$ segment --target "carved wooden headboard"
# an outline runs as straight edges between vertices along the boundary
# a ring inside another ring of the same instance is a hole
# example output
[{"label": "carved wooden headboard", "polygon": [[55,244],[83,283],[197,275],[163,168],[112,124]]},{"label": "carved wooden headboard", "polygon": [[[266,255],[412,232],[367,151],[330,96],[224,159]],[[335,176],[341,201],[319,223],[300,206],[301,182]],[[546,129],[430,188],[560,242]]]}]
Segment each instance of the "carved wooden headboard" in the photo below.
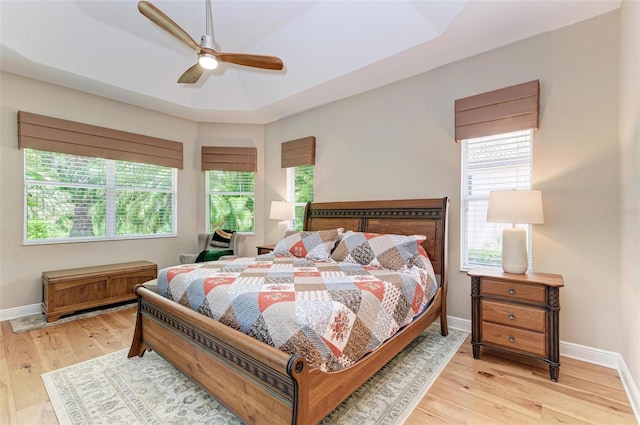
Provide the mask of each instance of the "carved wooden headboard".
[{"label": "carved wooden headboard", "polygon": [[440,276],[441,285],[446,284],[447,258],[447,229],[448,197],[443,198],[399,200],[338,202],[317,202],[306,205],[304,230],[326,230],[338,228],[355,231],[364,232],[409,235],[419,234],[428,237],[423,244],[429,256],[436,274]]}]

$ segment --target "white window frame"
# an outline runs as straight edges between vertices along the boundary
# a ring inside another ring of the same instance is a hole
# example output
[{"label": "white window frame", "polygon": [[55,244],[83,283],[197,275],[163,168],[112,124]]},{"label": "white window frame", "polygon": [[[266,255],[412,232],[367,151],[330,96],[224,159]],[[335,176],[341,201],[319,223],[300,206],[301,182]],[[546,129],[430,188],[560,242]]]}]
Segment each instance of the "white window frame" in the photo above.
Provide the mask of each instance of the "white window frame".
[{"label": "white window frame", "polygon": [[[218,229],[211,229],[211,211],[210,202],[212,194],[221,195],[249,195],[253,196],[255,206],[255,184],[256,172],[246,172],[253,174],[254,184],[254,191],[250,192],[239,192],[217,191],[211,188],[210,179],[210,173],[217,170],[209,170],[205,172],[205,180],[206,200],[205,204],[206,230],[208,234]],[[253,231],[238,231],[237,234],[250,235],[255,234],[256,222],[255,216],[256,212],[254,207],[253,216]],[[238,171],[228,171],[230,172],[236,172]],[[233,231],[237,229],[229,229]],[[229,172],[227,171],[221,171],[224,172]]]},{"label": "white window frame", "polygon": [[[499,241],[497,245],[493,244],[493,248],[501,246],[502,229],[512,226],[506,223],[488,223],[477,216],[471,217],[472,212],[469,205],[475,205],[480,212],[484,211],[484,220],[486,220],[486,207],[481,206],[484,201],[488,202],[488,193],[492,190],[521,189],[532,189],[533,133],[532,129],[517,132],[500,134],[493,136],[474,138],[461,141],[461,200],[460,269],[465,272],[477,267],[500,267],[500,260],[501,254],[498,248],[497,261],[485,263],[480,260],[470,260],[469,250],[478,248],[478,239],[484,238]],[[497,149],[490,152],[493,156],[482,164],[470,164],[469,143],[513,143],[521,138],[520,152],[515,160],[510,162],[505,156],[509,151]],[[531,225],[521,224],[516,226],[527,230],[527,239],[529,263],[531,269]],[[469,182],[477,172],[484,172],[490,180],[480,183],[476,186]],[[491,177],[492,171],[495,177],[499,173],[502,168],[501,179]],[[472,232],[470,223],[474,224],[476,230]]]},{"label": "white window frame", "polygon": [[[288,167],[286,170],[286,198],[288,202],[294,203],[294,207],[306,207],[306,202],[294,202],[297,198],[296,193],[297,188],[295,182],[296,171],[298,167]],[[290,221],[290,228],[295,229],[297,224],[295,218]],[[315,180],[315,169],[314,171],[314,182]],[[308,166],[314,167],[312,164]]]},{"label": "white window frame", "polygon": [[[171,169],[171,189],[150,188],[146,187],[116,186],[116,162],[124,162],[135,163],[128,161],[121,161],[109,159],[105,159],[106,180],[104,185],[74,183],[44,180],[45,181],[28,179],[27,151],[38,151],[37,149],[25,148],[23,157],[24,183],[23,245],[36,245],[116,240],[139,239],[173,237],[177,236],[177,168],[165,167]],[[28,208],[27,201],[29,185],[60,187],[74,187],[105,190],[106,209],[105,214],[105,236],[96,236],[38,239],[28,239]],[[126,190],[167,193],[171,195],[171,229],[170,233],[116,235],[116,194],[117,190]],[[80,155],[64,154],[68,156],[82,158]],[[139,164],[147,166],[149,164]]]}]

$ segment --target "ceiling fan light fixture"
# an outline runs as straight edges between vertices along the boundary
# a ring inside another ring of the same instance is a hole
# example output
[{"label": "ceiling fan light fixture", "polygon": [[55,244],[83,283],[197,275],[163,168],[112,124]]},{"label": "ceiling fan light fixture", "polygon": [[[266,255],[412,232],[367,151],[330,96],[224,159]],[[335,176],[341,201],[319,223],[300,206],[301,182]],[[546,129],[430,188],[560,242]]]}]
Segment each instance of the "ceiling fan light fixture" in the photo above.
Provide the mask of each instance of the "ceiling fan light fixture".
[{"label": "ceiling fan light fixture", "polygon": [[198,62],[186,70],[178,79],[178,83],[194,84],[204,74],[204,70],[212,70],[217,68],[220,61],[254,68],[276,70],[283,70],[282,60],[276,57],[259,55],[236,53],[220,53],[213,38],[213,29],[211,13],[211,0],[206,0],[207,12],[206,18],[207,22],[206,35],[202,36],[200,45],[196,43],[188,33],[163,12],[150,2],[142,0],[138,2],[138,9],[142,15],[180,41],[198,54]]},{"label": "ceiling fan light fixture", "polygon": [[204,52],[199,54],[198,61],[200,66],[205,69],[212,70],[217,68],[218,64],[218,60],[213,55]]}]

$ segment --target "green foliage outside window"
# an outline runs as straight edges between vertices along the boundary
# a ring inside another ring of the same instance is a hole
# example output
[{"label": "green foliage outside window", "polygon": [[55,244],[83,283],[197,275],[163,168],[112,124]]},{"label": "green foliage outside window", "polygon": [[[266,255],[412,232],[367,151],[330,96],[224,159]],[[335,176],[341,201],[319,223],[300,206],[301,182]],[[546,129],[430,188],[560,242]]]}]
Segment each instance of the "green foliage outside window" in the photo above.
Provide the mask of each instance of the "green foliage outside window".
[{"label": "green foliage outside window", "polygon": [[480,249],[470,248],[468,251],[468,256],[473,259],[473,266],[487,266],[500,267],[501,263],[501,249]]},{"label": "green foliage outside window", "polygon": [[234,230],[241,232],[254,232],[255,210],[255,177],[253,172],[227,171],[216,171],[207,171],[209,190],[209,230],[221,229]]},{"label": "green foliage outside window", "polygon": [[147,235],[174,234],[173,215],[175,192],[175,169],[151,165],[27,149],[25,150],[26,241],[68,240],[76,238],[93,239]]},{"label": "green foliage outside window", "polygon": [[314,192],[313,188],[314,176],[314,169],[313,165],[307,165],[295,167],[295,174],[294,178],[295,182],[295,230],[303,230],[304,222],[304,214],[306,203],[313,201]]}]

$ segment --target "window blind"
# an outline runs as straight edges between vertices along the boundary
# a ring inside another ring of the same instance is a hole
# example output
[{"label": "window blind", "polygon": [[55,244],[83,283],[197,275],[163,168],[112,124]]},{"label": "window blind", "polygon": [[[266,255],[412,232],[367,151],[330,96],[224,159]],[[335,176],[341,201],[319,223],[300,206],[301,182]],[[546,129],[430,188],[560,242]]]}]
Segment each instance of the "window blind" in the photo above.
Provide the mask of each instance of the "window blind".
[{"label": "window blind", "polygon": [[208,224],[210,232],[219,229],[235,230],[241,232],[255,232],[255,172],[211,170],[206,172],[208,197]]},{"label": "window blind", "polygon": [[302,138],[282,143],[281,148],[281,168],[286,168],[307,165],[315,165],[315,151],[316,139],[313,135],[308,137]]},{"label": "window blind", "polygon": [[[464,140],[462,146],[462,228],[461,247],[463,267],[486,266],[501,266],[501,245],[502,229],[511,225],[500,223],[487,223],[486,220],[489,192],[493,190],[524,189],[531,189],[532,159],[532,130]],[[527,224],[518,227],[528,228]]]},{"label": "window blind", "polygon": [[44,151],[55,152],[87,157],[93,157],[157,165],[183,169],[183,143],[111,129],[19,111],[18,116],[18,140],[19,148],[29,148]]},{"label": "window blind", "polygon": [[257,172],[257,148],[209,146],[202,146],[202,171],[214,170],[225,171],[246,171]]},{"label": "window blind", "polygon": [[66,242],[82,240],[97,240],[151,236],[175,235],[175,203],[177,191],[177,168],[120,161],[96,157],[88,157],[24,148],[25,172],[25,243],[53,242]]},{"label": "window blind", "polygon": [[495,135],[530,129],[537,129],[539,124],[539,79],[528,82],[456,100],[455,105],[455,140],[460,141],[466,139]]},{"label": "window blind", "polygon": [[304,216],[306,204],[313,201],[314,166],[310,165],[294,167],[287,168],[287,200],[294,203],[295,215],[293,226],[294,230],[303,230],[304,224]]}]

